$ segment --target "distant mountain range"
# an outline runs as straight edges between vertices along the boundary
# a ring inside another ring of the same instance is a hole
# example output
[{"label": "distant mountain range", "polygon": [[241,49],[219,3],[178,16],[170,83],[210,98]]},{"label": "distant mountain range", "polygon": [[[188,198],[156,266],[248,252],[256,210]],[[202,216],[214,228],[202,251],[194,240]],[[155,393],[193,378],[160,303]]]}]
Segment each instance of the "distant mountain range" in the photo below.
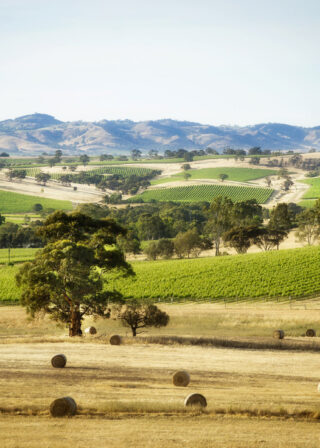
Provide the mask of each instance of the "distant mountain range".
[{"label": "distant mountain range", "polygon": [[167,149],[174,150],[181,148],[189,150],[210,147],[221,152],[226,147],[247,149],[253,146],[260,146],[264,149],[279,150],[294,150],[307,151],[312,148],[320,149],[320,126],[311,128],[275,123],[260,124],[242,127],[234,126],[215,126],[183,121],[164,119],[153,121],[136,122],[129,120],[104,120],[97,122],[85,122],[81,121],[67,122],[60,121],[49,115],[38,113],[0,122],[0,151],[6,151],[13,155],[35,155],[44,152],[51,153],[60,148],[66,154],[73,154],[86,153],[91,154],[112,153],[112,154],[129,152],[133,149],[140,149],[143,153],[153,149],[163,152]]}]

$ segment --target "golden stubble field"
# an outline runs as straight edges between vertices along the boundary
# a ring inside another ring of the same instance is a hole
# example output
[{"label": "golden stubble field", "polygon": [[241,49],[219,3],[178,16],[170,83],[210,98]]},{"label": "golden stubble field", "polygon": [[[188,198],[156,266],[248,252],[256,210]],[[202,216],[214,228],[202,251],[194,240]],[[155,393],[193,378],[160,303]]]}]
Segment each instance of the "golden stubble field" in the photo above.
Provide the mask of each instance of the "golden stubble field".
[{"label": "golden stubble field", "polygon": [[[63,336],[64,329],[54,330],[53,324],[44,321],[31,324],[24,320],[21,308],[0,308],[0,411],[0,445],[5,448],[66,447],[157,447],[204,447],[243,448],[270,447],[292,448],[305,447],[320,447],[320,395],[317,391],[317,385],[320,380],[320,368],[319,353],[306,351],[255,350],[182,345],[162,345],[137,342],[118,346],[109,346],[104,338],[96,337],[70,341]],[[194,334],[190,329],[192,313],[199,312],[195,325],[199,332],[203,320],[205,334],[209,336],[208,319],[220,325],[219,336],[228,329],[228,337],[239,334],[239,327],[247,325],[248,335],[242,330],[242,335],[248,338],[266,338],[264,331],[276,317],[278,308],[249,310],[233,309],[224,311],[209,305],[175,306],[168,307],[173,317],[171,327],[161,330],[154,330],[151,334],[174,334],[175,329],[181,335]],[[79,414],[73,418],[55,419],[49,417],[48,408],[52,400],[66,395],[73,396],[79,407]],[[307,324],[313,317],[313,324],[317,323],[317,310],[279,310],[282,323],[296,315],[297,328]],[[193,391],[206,395],[208,406],[205,411],[186,411],[183,405],[184,397]],[[185,369],[192,375],[188,388],[177,388],[172,385],[172,375],[176,369]],[[53,369],[49,362],[55,353],[64,353],[68,360],[66,369]],[[118,331],[125,335],[125,329],[118,327]],[[247,323],[243,322],[243,314],[247,314]],[[24,335],[21,330],[22,324],[26,325]],[[185,321],[184,330],[181,319],[184,315]],[[102,323],[97,321],[97,327],[102,329]],[[215,321],[216,313],[220,318]],[[6,334],[5,321],[8,329]]]}]

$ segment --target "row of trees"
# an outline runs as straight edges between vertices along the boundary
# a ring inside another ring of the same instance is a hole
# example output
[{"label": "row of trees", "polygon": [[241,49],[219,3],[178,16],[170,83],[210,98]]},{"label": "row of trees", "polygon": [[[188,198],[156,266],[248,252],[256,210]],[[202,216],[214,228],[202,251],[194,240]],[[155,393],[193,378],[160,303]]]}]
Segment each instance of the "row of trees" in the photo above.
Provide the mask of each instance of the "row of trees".
[{"label": "row of trees", "polygon": [[220,247],[222,243],[234,248],[240,253],[244,253],[250,245],[255,244],[263,250],[268,250],[278,247],[291,229],[298,226],[298,218],[303,209],[295,204],[278,204],[272,211],[262,208],[255,200],[233,203],[230,199],[221,197],[216,199],[211,203],[184,204],[170,203],[144,204],[138,207],[127,206],[126,208],[116,209],[90,204],[80,205],[79,210],[97,217],[111,217],[130,229],[130,239],[135,242],[133,251],[127,242],[127,248],[123,247],[126,252],[136,253],[140,251],[138,242],[142,240],[157,241],[146,249],[149,258],[168,257],[174,254],[178,256],[188,256],[187,252],[180,251],[175,240],[185,234],[184,238],[188,240],[196,232],[200,241],[193,254],[210,247],[208,241],[215,250],[216,255],[221,255]]},{"label": "row of trees", "polygon": [[[113,190],[118,193],[125,194],[136,194],[140,188],[147,188],[150,184],[150,180],[159,174],[160,174],[160,171],[154,170],[149,173],[144,175],[140,175],[130,174],[132,175],[113,174],[108,176],[88,171],[82,171],[76,174],[64,174],[59,177],[59,182],[66,186],[71,186],[72,183],[76,183],[90,185],[94,185],[103,191],[108,190]],[[50,179],[50,175],[46,173],[38,173],[36,176],[36,181],[44,185]],[[116,199],[121,200],[118,195]],[[105,199],[108,203],[108,198]]]},{"label": "row of trees", "polygon": [[191,256],[196,257],[200,255],[201,251],[211,249],[212,247],[212,242],[208,238],[199,235],[196,229],[190,229],[189,231],[182,233],[182,232],[177,235],[175,239],[171,240],[167,239],[161,239],[157,242],[152,242],[145,248],[144,252],[150,260],[156,260],[158,257],[167,259],[171,258],[175,255],[179,258],[188,258]]}]

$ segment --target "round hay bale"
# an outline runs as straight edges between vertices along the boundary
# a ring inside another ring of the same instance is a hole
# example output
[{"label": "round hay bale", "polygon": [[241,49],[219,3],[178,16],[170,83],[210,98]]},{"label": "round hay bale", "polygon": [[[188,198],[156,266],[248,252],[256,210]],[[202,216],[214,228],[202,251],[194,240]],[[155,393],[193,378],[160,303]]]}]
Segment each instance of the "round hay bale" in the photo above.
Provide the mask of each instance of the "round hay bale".
[{"label": "round hay bale", "polygon": [[172,379],[174,385],[180,387],[187,387],[190,381],[190,376],[188,372],[184,371],[179,371],[175,372]]},{"label": "round hay bale", "polygon": [[320,383],[318,383],[317,390],[320,394]]},{"label": "round hay bale", "polygon": [[67,360],[66,356],[63,354],[60,354],[53,356],[51,360],[51,363],[54,368],[64,368],[66,364]]},{"label": "round hay bale", "polygon": [[85,334],[92,335],[96,334],[97,332],[96,328],[92,326],[89,327],[85,329]]},{"label": "round hay bale", "polygon": [[196,393],[195,393],[187,396],[184,401],[184,406],[194,406],[205,407],[207,406],[207,402],[205,397],[203,395]]},{"label": "round hay bale", "polygon": [[117,335],[112,335],[109,339],[110,344],[113,345],[120,345],[121,343],[121,336]]},{"label": "round hay bale", "polygon": [[278,339],[283,339],[285,335],[283,330],[275,330],[273,333],[273,338]]},{"label": "round hay bale", "polygon": [[307,329],[306,334],[307,337],[315,337],[316,335],[316,331],[313,329]]},{"label": "round hay bale", "polygon": [[51,404],[50,407],[50,413],[53,417],[57,417],[72,416],[76,414],[77,410],[77,406],[75,401],[70,397],[65,397],[54,400]]}]

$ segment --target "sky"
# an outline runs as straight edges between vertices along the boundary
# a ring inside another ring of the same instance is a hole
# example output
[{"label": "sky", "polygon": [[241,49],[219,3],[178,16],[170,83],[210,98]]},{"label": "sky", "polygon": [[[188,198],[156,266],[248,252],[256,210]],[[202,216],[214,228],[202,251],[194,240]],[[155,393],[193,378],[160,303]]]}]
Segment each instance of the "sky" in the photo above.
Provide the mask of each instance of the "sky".
[{"label": "sky", "polygon": [[131,119],[135,121],[169,118],[218,125],[249,125],[265,122],[278,122],[304,126],[320,126],[320,61],[319,57],[320,27],[320,0],[86,0],[0,0],[0,120],[33,113],[46,113],[65,121],[83,120],[90,121],[121,119]]}]

